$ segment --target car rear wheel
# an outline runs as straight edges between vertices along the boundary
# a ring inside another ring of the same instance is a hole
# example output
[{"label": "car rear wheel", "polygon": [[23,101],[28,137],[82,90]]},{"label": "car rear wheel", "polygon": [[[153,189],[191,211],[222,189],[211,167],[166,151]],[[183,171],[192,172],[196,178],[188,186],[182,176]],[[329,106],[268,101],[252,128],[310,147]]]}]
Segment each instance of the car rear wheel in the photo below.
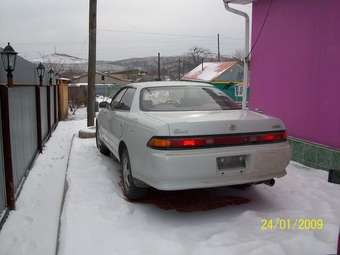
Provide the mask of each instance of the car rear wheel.
[{"label": "car rear wheel", "polygon": [[108,156],[110,153],[109,149],[104,145],[100,138],[99,130],[98,127],[98,123],[96,123],[96,145],[99,151],[103,154]]},{"label": "car rear wheel", "polygon": [[123,192],[127,199],[130,200],[136,200],[141,199],[144,195],[145,197],[146,190],[143,188],[138,187],[135,185],[131,170],[131,166],[129,157],[128,152],[125,148],[121,155],[121,161],[120,159],[122,170],[122,180]]}]

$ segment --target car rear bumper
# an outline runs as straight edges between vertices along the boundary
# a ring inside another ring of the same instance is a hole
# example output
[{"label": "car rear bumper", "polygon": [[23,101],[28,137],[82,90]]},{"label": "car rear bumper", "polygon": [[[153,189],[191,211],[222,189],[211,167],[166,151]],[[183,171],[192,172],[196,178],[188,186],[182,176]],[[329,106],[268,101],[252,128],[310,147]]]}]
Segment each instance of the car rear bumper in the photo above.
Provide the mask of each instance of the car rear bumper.
[{"label": "car rear bumper", "polygon": [[[214,187],[234,185],[259,182],[269,179],[283,177],[286,173],[286,168],[290,160],[291,154],[290,148],[288,142],[282,143],[231,147],[189,150],[164,151],[149,149],[149,158],[144,159],[148,162],[148,168],[137,172],[143,173],[142,177],[137,174],[136,178],[141,180],[151,186],[160,190],[179,190]],[[216,159],[218,157],[238,156],[241,155],[246,155],[246,164],[244,168],[233,168],[222,171],[218,169]]]}]

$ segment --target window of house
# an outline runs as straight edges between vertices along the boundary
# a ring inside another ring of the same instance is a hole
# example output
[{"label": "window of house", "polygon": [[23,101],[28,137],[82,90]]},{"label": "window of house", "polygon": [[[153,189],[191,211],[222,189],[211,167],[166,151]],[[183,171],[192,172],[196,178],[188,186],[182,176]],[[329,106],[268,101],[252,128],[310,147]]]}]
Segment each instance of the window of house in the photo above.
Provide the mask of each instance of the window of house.
[{"label": "window of house", "polygon": [[243,93],[243,86],[236,86],[235,89],[235,96],[238,97],[242,97]]}]

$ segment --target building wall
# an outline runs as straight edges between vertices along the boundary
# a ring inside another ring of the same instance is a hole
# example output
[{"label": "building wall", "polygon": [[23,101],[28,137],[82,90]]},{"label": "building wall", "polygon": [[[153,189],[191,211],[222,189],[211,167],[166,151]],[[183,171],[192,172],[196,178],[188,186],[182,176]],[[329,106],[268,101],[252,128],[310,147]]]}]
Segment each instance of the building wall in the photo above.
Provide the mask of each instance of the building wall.
[{"label": "building wall", "polygon": [[[289,135],[295,137],[335,148],[340,150],[340,112],[339,108],[340,94],[340,77],[339,73],[340,49],[340,1],[336,0],[321,1],[317,0],[287,0],[283,1],[274,1],[262,33],[257,45],[252,54],[250,107],[262,109],[265,113],[280,117],[287,126]],[[256,40],[265,17],[270,0],[259,0],[254,3],[253,10],[253,27],[252,42]]]},{"label": "building wall", "polygon": [[237,92],[236,91],[239,85],[235,83],[216,83],[212,82],[212,84],[216,87],[221,90],[235,101],[241,103],[242,101],[242,96],[239,96]]}]

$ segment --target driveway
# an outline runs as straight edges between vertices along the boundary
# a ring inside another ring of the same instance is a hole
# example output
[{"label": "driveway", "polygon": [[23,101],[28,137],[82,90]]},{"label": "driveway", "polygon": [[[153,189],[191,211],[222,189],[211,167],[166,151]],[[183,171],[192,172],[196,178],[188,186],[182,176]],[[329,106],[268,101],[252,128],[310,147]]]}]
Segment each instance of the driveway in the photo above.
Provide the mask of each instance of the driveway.
[{"label": "driveway", "polygon": [[[141,203],[130,203],[123,198],[120,183],[119,164],[112,159],[101,155],[96,149],[94,139],[84,140],[76,138],[72,148],[67,178],[69,187],[66,195],[62,219],[59,247],[59,255],[128,254],[155,254],[170,255],[207,254],[211,255],[244,254],[335,254],[340,220],[340,185],[327,183],[327,173],[311,169],[295,163],[289,164],[287,176],[278,180],[274,187],[259,185],[246,190],[228,188],[183,192],[153,192]],[[302,230],[292,225],[297,219],[322,219],[325,225],[322,230]],[[264,219],[272,219],[274,223],[279,219],[292,223],[289,230],[287,225],[281,228],[260,230]]]}]

